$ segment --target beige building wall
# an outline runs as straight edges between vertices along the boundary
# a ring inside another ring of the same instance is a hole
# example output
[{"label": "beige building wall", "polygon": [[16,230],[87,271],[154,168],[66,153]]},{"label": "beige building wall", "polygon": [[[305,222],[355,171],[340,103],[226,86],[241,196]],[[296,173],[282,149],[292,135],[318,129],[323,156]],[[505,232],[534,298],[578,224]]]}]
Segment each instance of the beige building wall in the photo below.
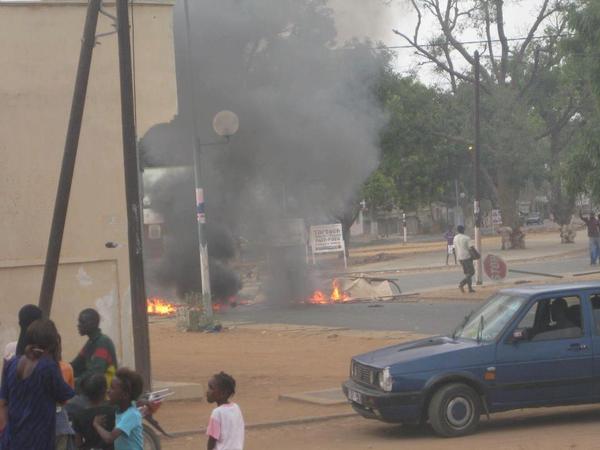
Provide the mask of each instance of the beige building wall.
[{"label": "beige building wall", "polygon": [[[37,303],[61,163],[87,4],[83,1],[51,1],[13,2],[0,0],[0,329],[0,349],[18,335],[17,312],[23,304]],[[120,114],[120,94],[116,35],[100,38],[94,52],[86,106],[70,201],[52,314],[63,337],[64,359],[72,359],[85,340],[77,335],[76,324],[78,312],[85,307],[97,308],[102,316],[102,329],[114,339],[122,363],[133,365],[127,234]],[[142,136],[151,125],[171,120],[177,109],[172,22],[172,1],[150,1],[136,0],[133,13],[138,136]],[[114,30],[108,17],[100,16],[98,33]],[[107,249],[104,244],[109,241],[120,243],[119,248]],[[114,15],[114,2],[106,1],[106,9]]]}]

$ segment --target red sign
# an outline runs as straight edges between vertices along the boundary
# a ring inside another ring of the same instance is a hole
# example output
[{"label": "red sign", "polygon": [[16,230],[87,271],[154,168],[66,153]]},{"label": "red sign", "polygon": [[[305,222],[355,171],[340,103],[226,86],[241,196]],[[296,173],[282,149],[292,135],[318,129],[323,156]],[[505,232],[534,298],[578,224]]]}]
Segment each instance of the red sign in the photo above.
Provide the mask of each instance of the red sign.
[{"label": "red sign", "polygon": [[485,257],[483,264],[485,273],[488,277],[493,280],[501,280],[505,278],[507,274],[507,266],[505,262],[500,257],[495,255],[490,254]]}]

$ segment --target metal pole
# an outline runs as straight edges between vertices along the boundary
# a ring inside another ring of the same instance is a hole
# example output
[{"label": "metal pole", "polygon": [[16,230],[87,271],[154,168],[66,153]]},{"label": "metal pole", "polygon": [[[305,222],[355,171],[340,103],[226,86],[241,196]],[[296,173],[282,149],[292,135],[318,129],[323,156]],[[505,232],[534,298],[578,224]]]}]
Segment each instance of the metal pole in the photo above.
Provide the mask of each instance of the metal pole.
[{"label": "metal pole", "polygon": [[407,241],[407,228],[406,213],[403,212],[402,216],[403,228],[403,241],[406,245]]},{"label": "metal pole", "polygon": [[202,173],[201,148],[197,127],[198,115],[195,103],[196,98],[193,80],[193,69],[191,31],[188,0],[184,0],[184,7],[186,26],[186,36],[188,67],[188,88],[191,95],[189,102],[192,119],[193,139],[193,155],[197,216],[197,229],[199,245],[199,252],[203,313],[206,320],[211,321],[213,316],[209,266],[208,253],[208,246],[206,238],[205,226],[206,222],[205,199],[206,199],[202,185],[203,180]]},{"label": "metal pole", "polygon": [[87,11],[73,96],[59,181],[57,190],[51,227],[39,300],[39,305],[46,317],[50,316],[63,237],[78,146],[85,104],[88,83],[96,32],[98,17],[102,0],[90,0]]},{"label": "metal pole", "polygon": [[128,0],[117,0],[116,2],[121,98],[122,130],[126,200],[127,207],[130,285],[135,361],[136,370],[142,375],[146,389],[151,389],[151,373],[148,325],[142,246],[142,214],[139,186],[139,167],[134,109],[130,30],[129,23]]},{"label": "metal pole", "polygon": [[[474,160],[474,235],[476,248],[480,254],[482,254],[481,225],[480,192],[480,56],[478,51],[475,51],[474,58],[475,56],[475,137]],[[483,258],[478,258],[476,266],[476,284],[481,286],[483,269],[482,260]]]}]

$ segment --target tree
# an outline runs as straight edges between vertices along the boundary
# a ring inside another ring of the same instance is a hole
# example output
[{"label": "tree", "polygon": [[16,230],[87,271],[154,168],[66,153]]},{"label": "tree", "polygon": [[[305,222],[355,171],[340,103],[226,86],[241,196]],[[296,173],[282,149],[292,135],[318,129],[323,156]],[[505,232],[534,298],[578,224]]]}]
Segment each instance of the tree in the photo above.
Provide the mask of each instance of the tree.
[{"label": "tree", "polygon": [[[410,209],[444,199],[448,191],[453,191],[453,184],[458,175],[468,164],[467,142],[456,142],[445,138],[450,134],[455,134],[455,130],[458,125],[453,118],[451,100],[448,95],[433,88],[428,87],[411,77],[403,77],[393,73],[388,73],[384,77],[378,92],[389,118],[388,124],[383,130],[381,140],[382,158],[378,173],[370,180],[375,186],[366,185],[374,198],[373,202],[376,206],[393,202],[394,206]],[[382,195],[384,187],[391,188],[393,183],[396,192]]]},{"label": "tree", "polygon": [[[480,48],[482,55],[482,127],[482,150],[488,155],[484,155],[484,178],[497,198],[505,223],[514,227],[520,226],[516,203],[520,189],[530,176],[532,166],[537,165],[538,147],[535,138],[543,125],[538,122],[531,108],[528,91],[544,71],[550,69],[553,59],[547,58],[544,64],[540,63],[540,57],[544,52],[551,53],[556,50],[560,36],[560,30],[564,30],[566,22],[565,10],[573,2],[566,0],[542,0],[538,10],[522,40],[510,41],[506,33],[504,16],[505,0],[482,0],[476,1],[454,0],[410,0],[418,16],[418,23],[412,35],[399,31],[394,31],[410,44],[425,63],[433,64],[437,72],[446,76],[452,93],[460,100],[470,97],[464,91],[474,82],[473,69],[475,62],[473,54],[461,40],[461,32],[467,29],[476,29],[484,43]],[[438,29],[438,34],[425,44],[420,37],[421,25],[425,19],[433,19]],[[547,39],[541,48],[535,33],[546,28],[556,33]],[[456,139],[472,137],[472,127],[466,126]]]},{"label": "tree", "polygon": [[565,47],[570,59],[570,65],[577,68],[577,73],[583,80],[586,98],[592,98],[585,113],[580,118],[584,128],[574,143],[574,151],[568,156],[563,169],[563,174],[566,180],[567,188],[570,195],[586,194],[595,199],[600,198],[600,178],[597,173],[600,166],[600,133],[596,125],[600,122],[600,60],[597,53],[600,48],[600,3],[592,0],[579,0],[569,9],[569,26],[574,36],[567,40]]}]

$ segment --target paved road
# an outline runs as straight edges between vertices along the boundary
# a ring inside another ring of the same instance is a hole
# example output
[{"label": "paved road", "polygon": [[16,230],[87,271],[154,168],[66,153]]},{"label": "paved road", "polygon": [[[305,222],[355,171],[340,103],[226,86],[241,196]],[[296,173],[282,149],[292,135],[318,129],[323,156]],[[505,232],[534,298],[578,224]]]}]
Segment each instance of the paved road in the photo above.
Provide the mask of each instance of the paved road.
[{"label": "paved road", "polygon": [[280,308],[257,306],[239,307],[226,313],[221,316],[222,320],[261,323],[280,323],[302,325],[311,325],[369,330],[387,330],[412,331],[427,334],[444,334],[450,332],[469,311],[477,307],[479,303],[470,301],[462,302],[419,302],[409,301],[403,302],[338,304],[332,305],[303,305],[285,308]]},{"label": "paved road", "polygon": [[[417,301],[408,299],[400,302],[340,304],[330,305],[299,305],[291,307],[278,307],[262,305],[242,306],[224,313],[221,320],[262,323],[277,323],[339,327],[355,329],[412,331],[428,334],[443,334],[451,332],[464,316],[480,304],[475,301]],[[448,270],[413,273],[394,276],[404,292],[439,286],[455,285],[461,274],[457,271]],[[534,262],[514,264],[508,268],[557,274],[590,271],[590,266],[584,257],[571,257],[552,261]],[[510,278],[539,280],[545,277],[517,274],[511,274]]]}]

